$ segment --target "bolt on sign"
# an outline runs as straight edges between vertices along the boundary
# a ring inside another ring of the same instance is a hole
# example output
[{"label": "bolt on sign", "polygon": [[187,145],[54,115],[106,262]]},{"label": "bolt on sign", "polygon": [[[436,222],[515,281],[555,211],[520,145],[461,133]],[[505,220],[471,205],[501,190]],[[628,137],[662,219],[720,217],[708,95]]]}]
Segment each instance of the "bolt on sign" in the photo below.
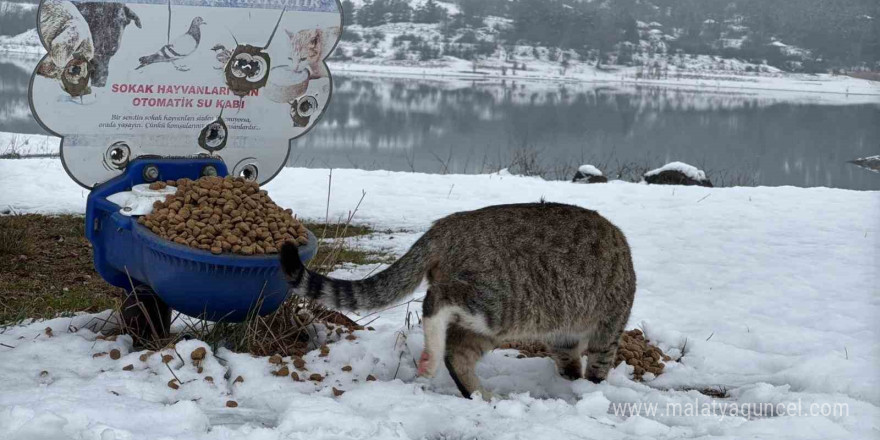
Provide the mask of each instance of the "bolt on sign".
[{"label": "bolt on sign", "polygon": [[29,93],[33,113],[46,129],[62,138],[61,156],[66,169],[73,179],[88,189],[121,173],[130,161],[140,156],[185,157],[208,154],[221,157],[235,175],[246,173],[261,184],[273,178],[286,163],[290,141],[310,130],[325,110],[333,90],[330,74],[325,61],[339,40],[343,20],[338,0],[142,0],[126,2],[104,2],[69,0],[43,0],[38,11],[38,32],[47,53],[35,69]]}]

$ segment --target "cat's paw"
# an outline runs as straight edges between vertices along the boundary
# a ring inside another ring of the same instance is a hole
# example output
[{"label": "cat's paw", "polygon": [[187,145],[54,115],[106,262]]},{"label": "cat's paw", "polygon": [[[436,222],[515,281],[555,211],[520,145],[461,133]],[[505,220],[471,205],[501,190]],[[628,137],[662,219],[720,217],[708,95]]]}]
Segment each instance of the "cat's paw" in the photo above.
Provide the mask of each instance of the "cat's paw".
[{"label": "cat's paw", "polygon": [[426,378],[433,378],[436,374],[438,363],[436,357],[430,355],[427,351],[423,351],[420,358],[418,362],[418,376]]},{"label": "cat's paw", "polygon": [[482,400],[486,402],[490,402],[493,398],[497,398],[501,399],[503,396],[496,395],[489,391],[481,388],[471,394],[470,399],[475,400]]}]

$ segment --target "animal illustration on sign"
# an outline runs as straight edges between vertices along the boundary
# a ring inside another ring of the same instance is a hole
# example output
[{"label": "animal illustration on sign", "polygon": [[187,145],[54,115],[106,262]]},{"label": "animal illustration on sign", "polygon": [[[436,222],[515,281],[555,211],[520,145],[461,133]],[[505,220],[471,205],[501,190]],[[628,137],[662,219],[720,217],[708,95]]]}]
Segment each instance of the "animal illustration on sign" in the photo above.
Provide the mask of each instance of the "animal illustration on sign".
[{"label": "animal illustration on sign", "polygon": [[[202,18],[197,16],[192,20],[188,29],[185,33],[179,36],[169,43],[165,45],[153,54],[147,55],[139,58],[140,65],[134,69],[137,70],[154,63],[169,62],[175,63],[177,61],[185,58],[193,53],[198,49],[201,38],[201,26],[207,24]],[[178,70],[188,70],[188,68],[174,64]]]},{"label": "animal illustration on sign", "polygon": [[91,90],[89,86],[89,63],[95,56],[94,43],[86,20],[76,7],[70,1],[48,0],[42,4],[39,15],[39,22],[40,32],[48,51],[47,55],[37,66],[37,74],[50,78],[59,79],[63,90],[74,97],[90,94]]},{"label": "animal illustration on sign", "polygon": [[289,58],[293,63],[293,72],[309,71],[309,79],[317,79],[327,77],[329,73],[323,61],[329,53],[340,32],[340,27],[332,27],[327,29],[310,29],[302,30],[296,33],[286,30],[290,43],[291,50]]},{"label": "animal illustration on sign", "polygon": [[125,28],[132,23],[138,28],[142,28],[141,20],[136,13],[123,3],[101,2],[78,2],[74,4],[84,18],[88,25],[94,45],[94,58],[89,62],[91,85],[98,87],[105,87],[109,71],[109,61],[119,50]]}]

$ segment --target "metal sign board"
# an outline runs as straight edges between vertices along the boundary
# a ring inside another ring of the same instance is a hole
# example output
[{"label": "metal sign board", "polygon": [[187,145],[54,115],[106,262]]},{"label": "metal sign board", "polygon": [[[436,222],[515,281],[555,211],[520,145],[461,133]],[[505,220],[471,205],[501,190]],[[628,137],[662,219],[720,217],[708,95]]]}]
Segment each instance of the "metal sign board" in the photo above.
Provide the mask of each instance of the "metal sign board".
[{"label": "metal sign board", "polygon": [[43,0],[38,11],[38,31],[47,54],[39,63],[31,80],[30,99],[33,114],[46,129],[63,138],[60,156],[69,175],[88,189],[121,173],[130,160],[143,156],[180,157],[211,155],[221,158],[235,175],[243,175],[264,184],[278,173],[287,161],[289,142],[310,130],[326,109],[333,87],[325,61],[339,40],[343,18],[338,0],[142,0],[119,2],[67,0]]}]

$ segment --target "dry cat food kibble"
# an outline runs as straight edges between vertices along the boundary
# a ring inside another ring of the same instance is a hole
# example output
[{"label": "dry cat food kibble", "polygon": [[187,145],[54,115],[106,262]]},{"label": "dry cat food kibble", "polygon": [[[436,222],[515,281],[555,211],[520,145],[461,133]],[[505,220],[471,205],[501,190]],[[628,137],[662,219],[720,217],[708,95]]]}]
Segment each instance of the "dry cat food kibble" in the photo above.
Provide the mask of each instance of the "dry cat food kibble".
[{"label": "dry cat food kibble", "polygon": [[641,330],[637,329],[624,332],[622,335],[615,365],[624,362],[634,367],[633,375],[636,380],[641,380],[644,373],[651,373],[656,376],[662,374],[665,365],[660,361],[667,361],[672,360],[667,356],[657,347],[649,344]]},{"label": "dry cat food kibble", "polygon": [[[671,361],[670,357],[666,355],[657,347],[650,344],[640,329],[635,329],[624,332],[621,336],[620,343],[614,366],[618,366],[622,361],[633,367],[633,376],[635,380],[641,381],[645,373],[651,373],[657,376],[663,373],[665,365],[661,361]],[[551,351],[544,343],[538,342],[505,342],[498,348],[507,349],[515,349],[521,352],[517,358],[552,357]]]},{"label": "dry cat food kibble", "polygon": [[307,232],[301,222],[293,217],[291,210],[282,209],[272,201],[264,190],[260,190],[258,184],[241,178],[225,177],[204,177],[197,180],[181,179],[165,183],[159,182],[151,184],[151,188],[173,184],[177,189],[176,194],[167,196],[165,202],[155,201],[153,212],[139,218],[138,222],[151,230],[159,236],[177,243],[217,254],[232,253],[244,255],[276,254],[284,242],[291,241],[301,246],[308,243]]}]

